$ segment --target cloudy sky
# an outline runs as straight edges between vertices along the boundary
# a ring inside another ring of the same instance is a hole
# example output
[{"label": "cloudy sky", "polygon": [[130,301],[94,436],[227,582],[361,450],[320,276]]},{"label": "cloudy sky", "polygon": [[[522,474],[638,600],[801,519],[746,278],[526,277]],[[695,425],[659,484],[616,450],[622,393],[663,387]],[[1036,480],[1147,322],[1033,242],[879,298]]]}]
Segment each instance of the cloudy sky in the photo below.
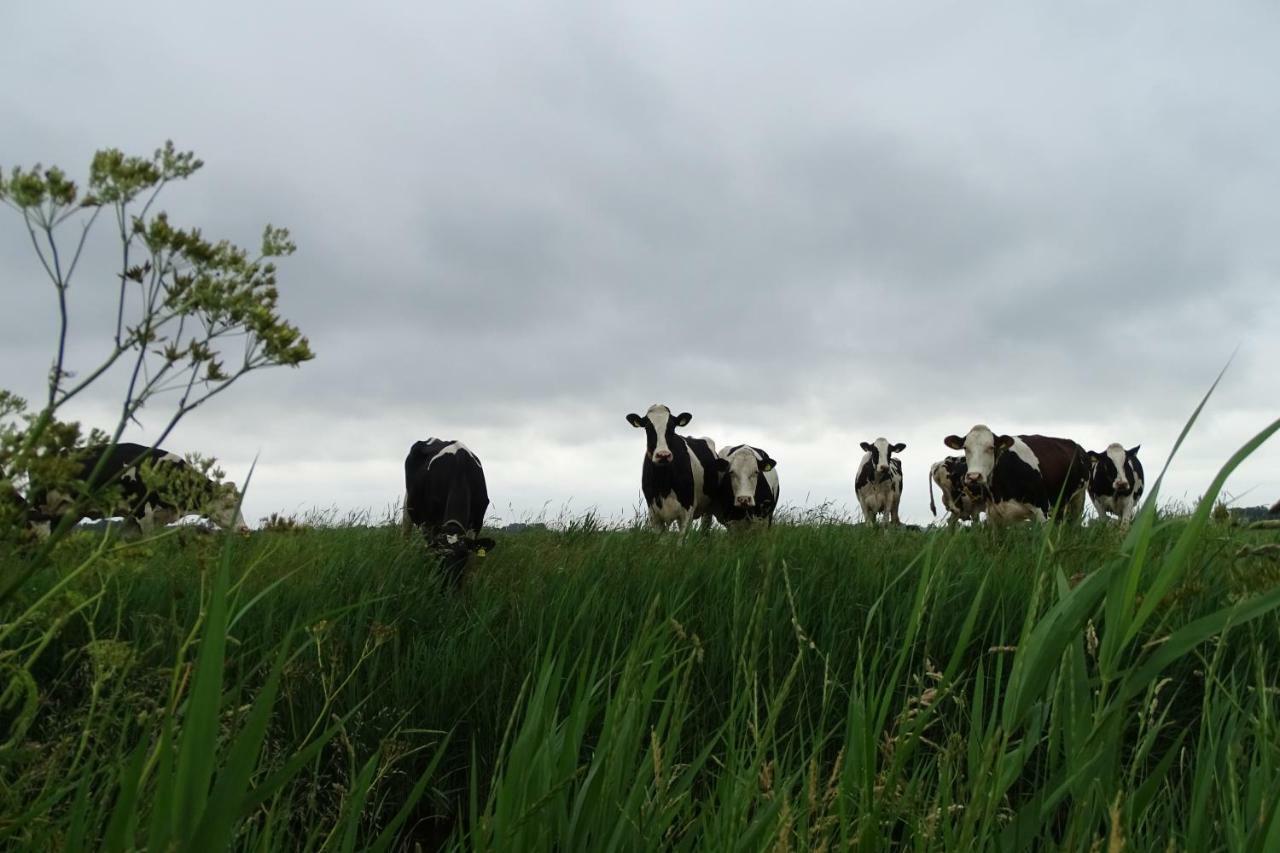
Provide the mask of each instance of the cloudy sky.
[{"label": "cloudy sky", "polygon": [[[1193,407],[1237,347],[1234,364],[1168,476],[1166,499],[1194,499],[1230,453],[1280,412],[1280,8],[1273,3],[1014,3],[779,4],[773,3],[363,3],[335,12],[313,3],[122,4],[24,3],[6,11],[0,94],[0,167],[56,162],[81,177],[97,147],[147,154],[168,138],[206,160],[205,169],[161,200],[175,220],[253,246],[266,222],[291,228],[300,251],[281,265],[281,309],[310,336],[318,358],[301,368],[256,373],[180,426],[166,446],[218,455],[236,480],[259,457],[245,513],[387,510],[403,490],[402,458],[413,440],[433,435],[464,440],[484,459],[495,516],[502,521],[596,509],[620,517],[637,505],[643,436],[623,419],[657,401],[694,414],[688,433],[763,446],[777,458],[784,500],[851,505],[858,442],[882,435],[906,443],[904,516],[928,520],[927,466],[947,452],[941,438],[983,421],[999,431],[1069,435],[1090,448],[1137,443],[1153,476]],[[51,357],[56,305],[16,214],[0,211],[0,385],[36,397]],[[103,227],[72,295],[76,359],[85,367],[108,343],[112,245]],[[1280,498],[1280,441],[1250,459],[1228,485],[1244,506]],[[114,378],[73,413],[103,423],[123,387]],[[144,439],[164,421],[159,407],[131,437]]]}]

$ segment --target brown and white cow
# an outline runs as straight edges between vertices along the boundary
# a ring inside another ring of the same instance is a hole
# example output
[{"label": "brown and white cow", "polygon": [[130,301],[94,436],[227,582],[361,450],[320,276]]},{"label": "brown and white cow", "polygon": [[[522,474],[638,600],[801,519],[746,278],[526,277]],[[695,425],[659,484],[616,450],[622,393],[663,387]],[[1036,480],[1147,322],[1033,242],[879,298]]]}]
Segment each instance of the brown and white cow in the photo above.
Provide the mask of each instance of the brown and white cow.
[{"label": "brown and white cow", "polygon": [[964,451],[966,470],[964,481],[965,490],[995,525],[1029,519],[1044,522],[1051,516],[1057,520],[1078,519],[1083,508],[1084,494],[1090,471],[1088,457],[1080,445],[1069,439],[1032,435],[997,435],[988,426],[974,425],[964,436],[950,435],[943,440],[948,448]]}]

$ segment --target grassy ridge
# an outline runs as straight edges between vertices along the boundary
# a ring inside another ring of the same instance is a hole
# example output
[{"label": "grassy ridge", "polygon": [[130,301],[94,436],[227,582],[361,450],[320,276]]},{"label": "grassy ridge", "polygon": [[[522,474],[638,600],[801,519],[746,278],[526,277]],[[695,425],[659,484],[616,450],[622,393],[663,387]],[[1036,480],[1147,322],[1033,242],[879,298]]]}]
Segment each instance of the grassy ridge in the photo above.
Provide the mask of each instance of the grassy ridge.
[{"label": "grassy ridge", "polygon": [[223,540],[184,535],[91,556],[101,541],[84,535],[62,545],[57,570],[41,573],[4,607],[0,668],[30,673],[29,683],[11,680],[0,715],[12,735],[0,756],[0,832],[7,841],[42,846],[201,846],[200,821],[223,814],[238,847],[273,848],[419,843],[485,849],[824,848],[853,840],[871,849],[909,841],[919,849],[1056,845],[1078,850],[1114,836],[1138,848],[1264,849],[1279,838],[1280,752],[1275,681],[1280,624],[1273,609],[1280,562],[1263,548],[1275,535],[1175,518],[1159,520],[1127,543],[1115,528],[919,531],[824,525],[678,539],[586,528],[511,535],[480,563],[462,594],[448,594],[435,583],[418,544],[389,528],[328,529]]}]

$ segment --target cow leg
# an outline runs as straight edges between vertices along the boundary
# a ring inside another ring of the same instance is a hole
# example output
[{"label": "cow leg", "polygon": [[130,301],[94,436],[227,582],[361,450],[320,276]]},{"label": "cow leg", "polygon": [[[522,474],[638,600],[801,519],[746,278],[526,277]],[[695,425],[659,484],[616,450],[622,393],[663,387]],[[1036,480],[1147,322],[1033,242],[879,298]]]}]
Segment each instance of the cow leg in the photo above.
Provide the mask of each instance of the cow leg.
[{"label": "cow leg", "polygon": [[1100,501],[1091,495],[1090,500],[1094,508],[1098,518],[1098,522],[1105,523],[1108,521],[1108,513]]},{"label": "cow leg", "polygon": [[649,518],[649,522],[653,531],[657,533],[665,533],[668,528],[668,522],[664,520],[655,512],[651,512]]},{"label": "cow leg", "polygon": [[900,491],[891,497],[890,512],[890,520],[892,525],[900,525],[899,510],[901,494]]},{"label": "cow leg", "polygon": [[1127,496],[1119,509],[1119,522],[1122,527],[1128,527],[1131,523],[1136,514],[1137,504],[1132,496]]}]

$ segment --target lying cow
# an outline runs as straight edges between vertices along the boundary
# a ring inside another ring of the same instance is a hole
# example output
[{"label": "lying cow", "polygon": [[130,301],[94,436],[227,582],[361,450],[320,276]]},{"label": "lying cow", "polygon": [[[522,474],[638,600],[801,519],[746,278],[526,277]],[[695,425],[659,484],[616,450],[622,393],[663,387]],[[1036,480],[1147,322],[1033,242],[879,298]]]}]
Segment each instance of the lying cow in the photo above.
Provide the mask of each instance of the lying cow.
[{"label": "lying cow", "polygon": [[963,456],[949,456],[931,465],[929,490],[931,514],[937,515],[933,491],[934,484],[938,485],[948,524],[952,525],[961,520],[977,521],[980,515],[974,501],[966,491],[964,482],[967,469]]},{"label": "lying cow", "polygon": [[642,491],[648,511],[650,524],[655,531],[665,532],[674,521],[682,532],[687,531],[692,521],[702,518],[704,530],[711,525],[714,491],[718,484],[715,444],[710,438],[692,438],[676,434],[676,428],[687,426],[693,416],[686,412],[674,417],[667,405],[653,404],[644,415],[628,414],[625,418],[632,426],[646,430],[646,449],[642,466]]},{"label": "lying cow", "polygon": [[865,451],[855,481],[855,493],[866,522],[875,524],[883,517],[888,523],[899,524],[899,504],[901,499],[903,479],[901,461],[891,454],[902,452],[906,446],[902,443],[890,444],[885,438],[879,438],[872,442],[861,442],[860,447]]},{"label": "lying cow", "polygon": [[779,495],[779,483],[775,462],[766,451],[747,445],[738,445],[721,450],[715,463],[718,474],[718,485],[713,503],[713,512],[715,519],[727,527],[757,520],[764,520],[771,526]]},{"label": "lying cow", "polygon": [[1052,515],[1055,519],[1078,518],[1083,506],[1084,491],[1089,475],[1089,462],[1084,450],[1073,440],[1035,435],[995,435],[986,425],[976,425],[963,437],[952,435],[943,440],[948,448],[964,451],[966,470],[964,481],[965,490],[974,501],[974,506],[985,511],[991,523],[1000,524],[1029,519],[1044,522]]},{"label": "lying cow", "polygon": [[422,532],[430,548],[439,555],[446,578],[453,585],[460,583],[469,557],[472,553],[483,556],[496,545],[493,539],[479,536],[489,501],[483,468],[477,456],[461,442],[430,438],[413,443],[405,460],[405,496],[403,525],[406,531],[415,528]]},{"label": "lying cow", "polygon": [[1120,443],[1112,443],[1102,452],[1088,452],[1091,470],[1088,486],[1088,494],[1100,520],[1113,515],[1123,524],[1128,524],[1135,514],[1144,490],[1144,472],[1137,455],[1140,445],[1127,450]]},{"label": "lying cow", "polygon": [[93,519],[124,517],[128,528],[139,528],[144,535],[189,515],[202,515],[219,527],[247,530],[240,506],[240,495],[232,483],[217,483],[183,458],[159,448],[130,443],[86,447],[69,453],[73,461],[71,494],[59,488],[33,482],[28,497],[32,519],[43,531],[57,525],[69,513]]}]

